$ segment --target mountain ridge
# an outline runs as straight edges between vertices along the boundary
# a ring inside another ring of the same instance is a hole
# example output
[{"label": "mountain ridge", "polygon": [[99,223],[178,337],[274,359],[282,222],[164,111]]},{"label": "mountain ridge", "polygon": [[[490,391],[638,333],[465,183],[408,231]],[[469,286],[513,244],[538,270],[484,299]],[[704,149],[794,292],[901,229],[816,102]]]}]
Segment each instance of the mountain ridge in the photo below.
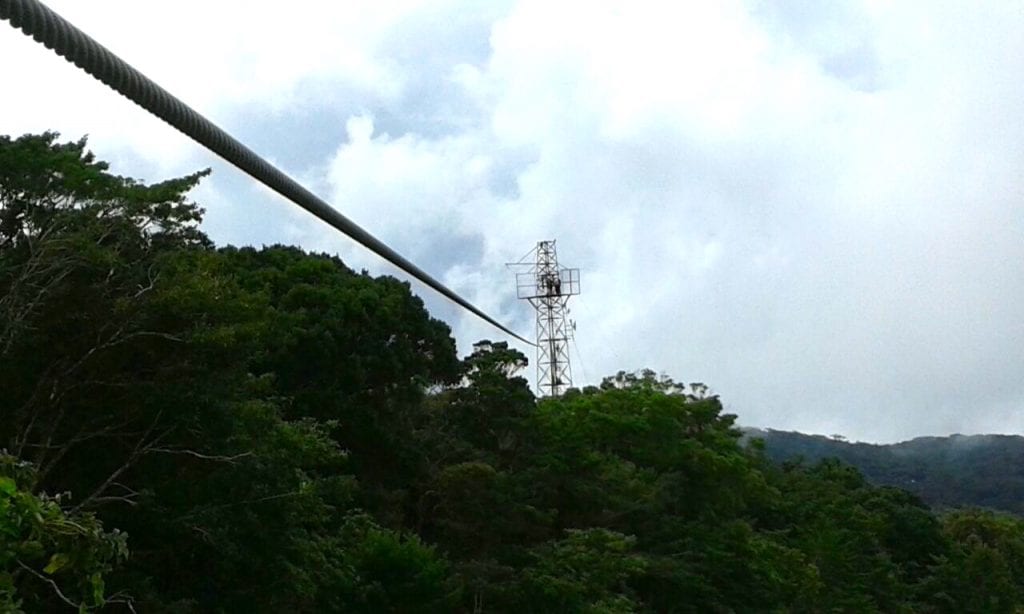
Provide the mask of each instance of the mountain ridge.
[{"label": "mountain ridge", "polygon": [[1024,437],[1016,435],[994,434],[935,436],[924,436],[892,444],[878,444],[845,441],[839,438],[770,429],[747,427],[742,429],[745,440],[758,439],[764,441],[764,453],[771,460],[778,463],[800,460],[811,463],[834,457],[859,469],[868,480],[876,484],[901,488],[913,493],[934,508],[982,507],[1024,515]]}]

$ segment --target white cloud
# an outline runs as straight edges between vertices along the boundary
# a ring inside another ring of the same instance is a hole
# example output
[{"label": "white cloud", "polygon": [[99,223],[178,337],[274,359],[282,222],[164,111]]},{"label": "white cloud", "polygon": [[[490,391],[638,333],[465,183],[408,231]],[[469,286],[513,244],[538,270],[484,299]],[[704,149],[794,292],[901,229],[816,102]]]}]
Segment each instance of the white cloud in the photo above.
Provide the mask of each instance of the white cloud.
[{"label": "white cloud", "polygon": [[[302,0],[284,9],[266,2],[54,2],[52,6],[215,119],[258,138],[268,126],[295,121],[296,133],[263,144],[285,165],[356,220],[487,309],[532,331],[529,307],[514,302],[511,275],[502,267],[541,239],[557,238],[563,261],[583,268],[584,293],[574,308],[588,377],[645,365],[714,386],[744,423],[882,439],[955,431],[1015,430],[1024,427],[1024,328],[1018,316],[1024,296],[1021,233],[1024,92],[1017,76],[1024,72],[1023,14],[1010,3],[714,3],[562,3],[358,2],[335,6]],[[210,156],[12,30],[0,36],[3,77],[26,86],[0,101],[0,132],[59,128],[70,138],[87,131],[102,156],[152,178],[210,164]],[[296,241],[307,248],[340,251],[355,267],[389,270],[344,240],[232,174],[219,171],[200,195],[210,205],[209,229],[220,241]],[[425,295],[436,311],[452,317],[461,346],[497,332]],[[315,156],[294,155],[306,139],[316,140]]]}]

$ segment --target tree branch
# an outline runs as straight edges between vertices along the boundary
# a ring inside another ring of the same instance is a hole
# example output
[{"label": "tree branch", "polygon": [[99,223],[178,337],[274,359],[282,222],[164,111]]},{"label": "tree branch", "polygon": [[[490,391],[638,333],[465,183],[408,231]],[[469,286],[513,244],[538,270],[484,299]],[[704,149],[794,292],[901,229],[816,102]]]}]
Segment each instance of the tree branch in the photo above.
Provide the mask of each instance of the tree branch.
[{"label": "tree branch", "polygon": [[210,455],[187,449],[163,448],[149,448],[149,452],[172,454],[179,454],[192,456],[199,459],[224,462],[233,463],[239,459],[252,456],[253,452],[247,452],[229,456],[225,455]]},{"label": "tree branch", "polygon": [[68,605],[81,611],[83,607],[81,604],[76,603],[64,595],[55,581],[43,575],[25,564],[21,560],[16,560],[19,566],[41,580],[50,585],[60,599]]},{"label": "tree branch", "polygon": [[124,463],[118,468],[98,487],[80,503],[70,510],[71,514],[77,513],[88,505],[94,504],[116,481],[121,475],[134,465],[139,458],[154,447],[173,430],[173,427],[154,437],[149,442],[145,441],[155,429],[162,415],[161,411],[154,419],[153,423],[140,438]]}]

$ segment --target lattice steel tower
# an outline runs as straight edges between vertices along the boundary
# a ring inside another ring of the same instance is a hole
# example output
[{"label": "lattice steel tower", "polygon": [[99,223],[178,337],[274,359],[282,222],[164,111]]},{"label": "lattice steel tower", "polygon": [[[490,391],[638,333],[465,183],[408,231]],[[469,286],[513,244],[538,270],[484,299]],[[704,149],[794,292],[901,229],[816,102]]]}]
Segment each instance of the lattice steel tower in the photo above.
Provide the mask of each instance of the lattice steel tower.
[{"label": "lattice steel tower", "polygon": [[[568,318],[568,299],[580,293],[579,269],[559,268],[554,240],[539,242],[533,250],[517,263],[510,263],[510,267],[520,268],[516,275],[518,298],[528,300],[536,311],[537,358],[536,363],[538,388],[544,396],[557,396],[573,385],[569,353],[569,340],[573,337],[575,326]],[[531,256],[535,258],[533,263],[527,261]]]}]

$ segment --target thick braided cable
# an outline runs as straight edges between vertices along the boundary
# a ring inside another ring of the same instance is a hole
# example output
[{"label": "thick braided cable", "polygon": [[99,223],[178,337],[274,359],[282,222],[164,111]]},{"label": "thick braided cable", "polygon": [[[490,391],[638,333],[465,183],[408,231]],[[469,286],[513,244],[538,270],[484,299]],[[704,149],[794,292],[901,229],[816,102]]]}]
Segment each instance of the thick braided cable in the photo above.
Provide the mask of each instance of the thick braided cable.
[{"label": "thick braided cable", "polygon": [[81,69],[217,154],[261,182],[465,309],[502,331],[530,345],[535,345],[509,329],[473,305],[372,235],[201,115],[37,0],[0,0],[0,17]]}]

